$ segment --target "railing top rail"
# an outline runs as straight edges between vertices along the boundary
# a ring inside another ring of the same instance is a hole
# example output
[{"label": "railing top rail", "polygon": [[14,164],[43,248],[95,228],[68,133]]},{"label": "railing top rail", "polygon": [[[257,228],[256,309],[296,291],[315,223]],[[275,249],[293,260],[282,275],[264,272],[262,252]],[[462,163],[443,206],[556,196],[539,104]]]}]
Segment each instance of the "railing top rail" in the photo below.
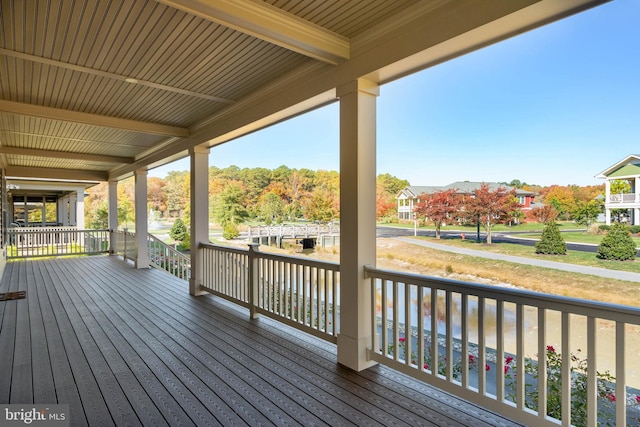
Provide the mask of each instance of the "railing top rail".
[{"label": "railing top rail", "polygon": [[294,256],[277,254],[264,252],[257,252],[256,255],[261,258],[266,259],[278,260],[283,261],[292,260],[296,262],[294,263],[311,267],[323,268],[328,270],[332,270],[339,271],[340,267],[340,264],[335,262],[325,261],[313,260],[306,258]]},{"label": "railing top rail", "polygon": [[227,246],[218,245],[211,243],[206,243],[200,242],[199,247],[200,248],[206,248],[220,251],[233,253],[240,254],[248,254],[249,250],[247,249],[227,247]]},{"label": "railing top rail", "polygon": [[147,235],[149,240],[153,241],[153,243],[161,246],[171,251],[171,253],[177,257],[189,262],[190,262],[190,258],[186,255],[160,240],[159,238],[149,233]]},{"label": "railing top rail", "polygon": [[365,266],[366,277],[412,284],[419,286],[438,289],[492,299],[521,304],[528,306],[535,306],[553,310],[615,321],[622,321],[626,323],[640,325],[640,308],[579,299],[518,289],[511,289],[495,286],[479,284],[444,278],[430,277],[408,273],[402,273]]},{"label": "railing top rail", "polygon": [[111,230],[105,229],[85,229],[69,228],[59,227],[39,228],[32,227],[28,228],[17,228],[7,229],[7,232],[11,234],[26,234],[43,233],[45,234],[54,232],[59,233],[70,232],[68,233],[83,232],[108,232]]}]

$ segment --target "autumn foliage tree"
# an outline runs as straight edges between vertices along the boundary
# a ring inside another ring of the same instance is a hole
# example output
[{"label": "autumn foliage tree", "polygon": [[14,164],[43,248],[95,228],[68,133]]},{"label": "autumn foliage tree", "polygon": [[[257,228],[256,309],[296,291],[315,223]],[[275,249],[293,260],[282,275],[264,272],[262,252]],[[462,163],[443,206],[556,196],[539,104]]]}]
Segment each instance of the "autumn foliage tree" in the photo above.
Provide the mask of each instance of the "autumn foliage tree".
[{"label": "autumn foliage tree", "polygon": [[425,217],[426,221],[431,221],[435,227],[436,238],[440,240],[441,234],[441,227],[448,222],[452,222],[460,210],[462,203],[462,199],[456,195],[456,189],[447,189],[449,190],[438,191],[430,194],[424,193],[419,197],[420,202],[415,205],[414,212],[421,217]]},{"label": "autumn foliage tree", "polygon": [[539,223],[545,224],[549,222],[553,221],[558,217],[558,213],[554,207],[550,205],[543,205],[545,206],[536,207],[531,210],[531,217],[535,219]]},{"label": "autumn foliage tree", "polygon": [[509,191],[505,186],[500,186],[492,190],[488,184],[483,183],[480,188],[475,189],[472,194],[467,197],[464,203],[464,213],[470,221],[477,221],[484,228],[487,233],[487,244],[492,244],[492,232],[493,226],[507,217],[520,208],[518,201],[515,195],[515,189]]}]

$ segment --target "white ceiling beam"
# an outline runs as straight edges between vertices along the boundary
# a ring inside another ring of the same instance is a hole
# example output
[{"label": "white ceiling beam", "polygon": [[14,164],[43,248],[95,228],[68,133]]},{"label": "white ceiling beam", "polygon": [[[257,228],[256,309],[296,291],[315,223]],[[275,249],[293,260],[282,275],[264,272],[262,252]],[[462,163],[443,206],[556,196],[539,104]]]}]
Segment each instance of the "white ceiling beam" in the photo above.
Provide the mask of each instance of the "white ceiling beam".
[{"label": "white ceiling beam", "polygon": [[109,156],[83,153],[67,152],[48,150],[31,149],[12,147],[0,147],[0,154],[19,155],[34,157],[40,157],[64,159],[68,159],[88,161],[105,163],[128,164],[132,164],[135,160],[129,157]]},{"label": "white ceiling beam", "polygon": [[165,136],[169,136],[187,138],[190,134],[189,130],[185,128],[138,121],[67,110],[10,101],[0,100],[0,112],[41,118],[46,119],[78,123],[88,125],[111,128],[135,132]]},{"label": "white ceiling beam", "polygon": [[82,181],[107,181],[108,177],[107,172],[90,170],[65,169],[49,168],[40,168],[26,167],[8,166],[6,169],[6,176],[11,177],[50,179],[56,179]]},{"label": "white ceiling beam", "polygon": [[174,8],[233,29],[282,47],[330,64],[337,64],[349,59],[350,55],[350,44],[347,38],[263,2],[255,0],[156,0],[162,3]]}]

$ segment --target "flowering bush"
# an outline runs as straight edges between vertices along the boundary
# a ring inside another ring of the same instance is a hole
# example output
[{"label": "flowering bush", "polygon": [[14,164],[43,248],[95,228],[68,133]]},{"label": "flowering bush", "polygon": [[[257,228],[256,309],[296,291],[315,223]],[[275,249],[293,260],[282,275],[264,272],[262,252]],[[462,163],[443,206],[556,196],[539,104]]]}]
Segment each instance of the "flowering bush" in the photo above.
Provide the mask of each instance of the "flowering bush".
[{"label": "flowering bush", "polygon": [[[587,359],[580,359],[577,355],[571,354],[572,366],[570,370],[571,374],[571,424],[578,426],[587,426]],[[547,415],[560,420],[562,415],[562,355],[556,351],[553,346],[547,345],[546,351],[547,399]],[[599,425],[611,425],[611,419],[614,413],[613,404],[616,400],[614,385],[615,379],[608,371],[604,372],[597,372],[597,394],[604,404],[599,405],[598,417]],[[532,409],[537,409],[538,403],[538,390],[537,386],[538,370],[537,363],[527,358],[525,361],[524,372],[531,381],[525,381],[525,401],[527,406]],[[518,372],[513,356],[506,356],[504,366],[506,385],[510,391],[509,398],[515,401],[515,382]],[[640,404],[640,398],[636,401]]]},{"label": "flowering bush", "polygon": [[[433,362],[429,343],[425,343],[424,354],[422,365],[424,369],[433,371],[434,367],[439,375],[446,375],[446,357],[439,355],[436,365]],[[462,370],[462,361],[459,357],[452,365],[452,375],[453,379],[458,380],[461,378]],[[398,349],[400,359],[404,359],[406,352],[406,338],[401,336],[398,340]],[[476,368],[478,363],[476,357],[473,355],[468,355],[468,364],[469,370]],[[411,349],[410,356],[411,364],[418,366],[418,358],[415,350]],[[393,354],[394,350],[393,344],[389,344],[387,351],[387,354]],[[486,371],[490,369],[489,365],[486,365]]]}]

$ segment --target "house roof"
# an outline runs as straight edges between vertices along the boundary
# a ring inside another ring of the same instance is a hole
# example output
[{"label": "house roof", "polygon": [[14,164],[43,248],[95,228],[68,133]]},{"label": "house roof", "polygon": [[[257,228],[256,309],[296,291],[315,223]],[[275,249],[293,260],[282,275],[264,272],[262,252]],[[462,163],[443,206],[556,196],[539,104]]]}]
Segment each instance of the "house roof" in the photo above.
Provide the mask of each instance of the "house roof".
[{"label": "house roof", "polygon": [[[456,182],[443,186],[409,186],[402,190],[398,196],[399,197],[403,195],[408,198],[415,198],[424,193],[429,194],[439,191],[443,191],[451,189],[456,189],[458,194],[469,194],[480,187],[484,184],[488,185],[490,190],[494,191],[501,187],[506,188],[507,192],[513,190],[514,188],[503,184],[491,182],[456,181]],[[515,189],[517,195],[535,195],[535,193],[520,189]]]},{"label": "house roof", "polygon": [[632,154],[611,166],[595,176],[595,178],[605,179],[608,178],[618,178],[636,176],[640,175],[640,155]]},{"label": "house roof", "polygon": [[209,148],[339,99],[335,88],[345,87],[360,78],[381,85],[602,3],[607,0],[525,0],[494,2],[490,8],[482,1],[409,0],[339,1],[301,0],[84,0],[42,0],[35,3],[28,0],[0,1],[0,162],[7,176],[88,180],[118,180],[138,170],[158,166],[185,156],[194,147]]}]

